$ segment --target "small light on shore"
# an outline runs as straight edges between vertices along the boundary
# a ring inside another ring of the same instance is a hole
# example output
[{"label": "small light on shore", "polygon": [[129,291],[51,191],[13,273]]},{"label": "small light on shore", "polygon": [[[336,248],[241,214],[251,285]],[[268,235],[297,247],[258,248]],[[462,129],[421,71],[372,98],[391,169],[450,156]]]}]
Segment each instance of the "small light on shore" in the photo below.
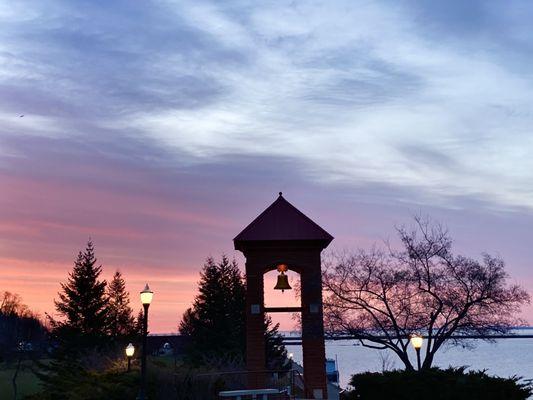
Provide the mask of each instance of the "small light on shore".
[{"label": "small light on shore", "polygon": [[415,350],[419,350],[422,347],[423,343],[423,337],[415,334],[416,335],[412,335],[410,339],[411,344]]},{"label": "small light on shore", "polygon": [[410,342],[414,349],[415,349],[417,358],[417,363],[418,369],[420,372],[421,368],[420,350],[423,344],[423,338],[421,335],[415,334],[410,337]]}]

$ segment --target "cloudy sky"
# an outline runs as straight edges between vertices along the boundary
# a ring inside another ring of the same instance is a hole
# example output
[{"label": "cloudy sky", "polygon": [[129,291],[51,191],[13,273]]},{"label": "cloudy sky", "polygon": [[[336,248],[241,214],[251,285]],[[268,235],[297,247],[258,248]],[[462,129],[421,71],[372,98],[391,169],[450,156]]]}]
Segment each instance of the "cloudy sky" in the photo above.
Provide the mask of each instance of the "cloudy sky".
[{"label": "cloudy sky", "polygon": [[[533,290],[530,267],[533,256],[533,68],[533,5],[527,1],[324,1],[260,2],[216,1],[0,1],[0,289],[18,292],[30,306],[41,313],[53,311],[53,299],[79,251],[91,236],[107,279],[118,268],[124,273],[137,308],[137,293],[147,280],[156,292],[153,308],[153,331],[175,331],[182,312],[192,300],[203,259],[225,253],[242,261],[232,245],[232,238],[283,190],[285,197],[335,236],[332,249],[365,247],[394,235],[394,225],[408,222],[413,214],[430,215],[446,224],[454,236],[457,250],[474,257],[485,251],[504,256],[513,280]],[[533,308],[525,313],[533,324]]]}]

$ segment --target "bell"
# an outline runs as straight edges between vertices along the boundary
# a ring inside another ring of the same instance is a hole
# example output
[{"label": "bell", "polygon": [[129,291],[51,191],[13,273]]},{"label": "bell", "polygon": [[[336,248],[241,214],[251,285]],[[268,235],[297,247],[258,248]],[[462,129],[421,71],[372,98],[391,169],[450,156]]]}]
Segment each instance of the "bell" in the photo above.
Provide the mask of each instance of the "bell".
[{"label": "bell", "polygon": [[281,290],[283,294],[284,290],[288,290],[292,289],[288,281],[288,276],[283,273],[285,272],[281,271],[280,275],[278,275],[277,279],[277,283],[275,287],[273,288],[276,290]]}]

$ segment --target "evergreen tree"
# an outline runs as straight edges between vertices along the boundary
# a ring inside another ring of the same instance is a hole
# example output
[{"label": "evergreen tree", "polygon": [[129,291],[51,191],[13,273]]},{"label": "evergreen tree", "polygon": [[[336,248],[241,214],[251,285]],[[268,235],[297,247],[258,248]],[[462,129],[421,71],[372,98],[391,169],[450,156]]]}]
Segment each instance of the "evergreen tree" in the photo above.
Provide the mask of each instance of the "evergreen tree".
[{"label": "evergreen tree", "polygon": [[108,324],[109,334],[114,337],[128,336],[135,331],[135,319],[132,314],[132,310],[130,306],[129,294],[126,290],[125,283],[121,273],[117,270],[114,275],[112,281],[107,286],[107,296],[109,300],[108,307]]},{"label": "evergreen tree", "polygon": [[199,285],[199,292],[191,308],[186,311],[180,326],[180,332],[191,337],[191,354],[195,359],[217,357],[242,357],[242,344],[244,340],[244,332],[245,290],[237,263],[223,256],[221,261],[217,263],[213,258],[208,258],[202,270]]},{"label": "evergreen tree", "polygon": [[[229,360],[244,359],[246,349],[245,304],[246,288],[243,277],[235,260],[231,261],[224,255],[218,264],[212,257],[207,259],[200,276],[199,293],[196,297],[192,307],[184,313],[179,329],[181,334],[189,336],[191,341],[189,354],[190,358],[200,361],[214,357]],[[284,364],[286,353],[278,332],[278,325],[273,327],[270,318],[265,318],[265,337],[267,345],[267,358],[269,365],[279,366]]]},{"label": "evergreen tree", "polygon": [[108,309],[106,292],[106,280],[99,281],[102,267],[96,265],[97,259],[95,258],[94,245],[90,239],[84,252],[80,252],[66,283],[61,284],[62,292],[58,293],[60,299],[55,301],[56,310],[64,319],[59,321],[51,318],[51,323],[54,333],[60,338],[65,338],[70,335],[83,336],[87,338],[95,338],[105,335],[108,327]]},{"label": "evergreen tree", "polygon": [[272,321],[270,316],[265,316],[265,342],[266,344],[265,349],[266,353],[267,369],[272,370],[279,370],[287,368],[287,351],[283,343],[283,337],[279,333],[279,323],[272,325]]},{"label": "evergreen tree", "polygon": [[144,312],[142,308],[141,308],[138,313],[137,318],[135,318],[134,325],[134,329],[133,334],[136,335],[142,335],[143,329],[143,324]]}]

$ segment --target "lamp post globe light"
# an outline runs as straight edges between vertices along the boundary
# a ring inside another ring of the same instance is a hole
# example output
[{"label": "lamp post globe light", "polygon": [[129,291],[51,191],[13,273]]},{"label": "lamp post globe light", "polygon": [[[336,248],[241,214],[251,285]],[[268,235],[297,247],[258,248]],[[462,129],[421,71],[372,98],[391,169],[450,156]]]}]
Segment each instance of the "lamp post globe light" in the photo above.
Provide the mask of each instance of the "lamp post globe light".
[{"label": "lamp post globe light", "polygon": [[135,348],[132,343],[129,343],[125,350],[125,351],[127,358],[128,363],[127,367],[127,371],[130,372],[131,370],[131,358],[133,357],[135,350]]},{"label": "lamp post globe light", "polygon": [[294,369],[293,368],[293,353],[289,353],[288,355],[288,359],[290,370]]},{"label": "lamp post globe light", "polygon": [[151,291],[148,285],[149,284],[146,284],[144,289],[140,293],[141,302],[146,309],[150,304],[152,300],[153,296],[153,291]]},{"label": "lamp post globe light", "polygon": [[411,336],[410,340],[411,344],[415,350],[416,352],[417,358],[417,362],[418,370],[422,369],[421,368],[420,350],[423,344],[423,338],[421,335],[415,334]]},{"label": "lamp post globe light", "polygon": [[140,293],[140,297],[143,308],[143,321],[142,344],[141,367],[141,387],[139,393],[138,400],[146,400],[146,371],[147,343],[148,321],[148,309],[153,297],[153,293],[150,289],[147,283],[145,287]]}]

